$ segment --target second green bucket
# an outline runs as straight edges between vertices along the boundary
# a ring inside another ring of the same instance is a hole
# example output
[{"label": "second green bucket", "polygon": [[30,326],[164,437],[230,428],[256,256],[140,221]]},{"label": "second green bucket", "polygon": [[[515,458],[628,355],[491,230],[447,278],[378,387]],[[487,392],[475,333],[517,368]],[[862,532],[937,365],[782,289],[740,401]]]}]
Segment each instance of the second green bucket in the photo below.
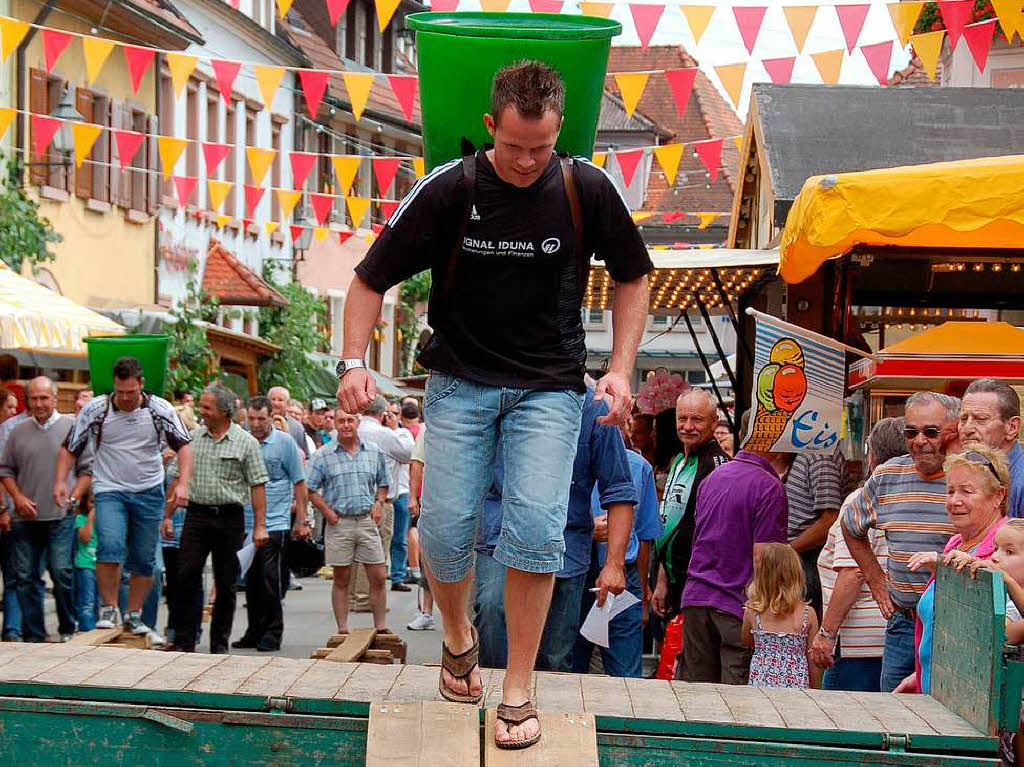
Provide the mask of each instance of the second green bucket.
[{"label": "second green bucket", "polygon": [[593,149],[604,86],[611,38],[622,32],[620,23],[602,18],[553,14],[477,13],[426,13],[411,14],[406,20],[416,35],[425,160],[429,169],[461,156],[461,138],[466,137],[478,148],[490,140],[482,116],[490,111],[491,83],[500,67],[525,59],[541,61],[558,69],[566,85],[565,118],[556,151],[589,157]]},{"label": "second green bucket", "polygon": [[90,336],[82,339],[88,345],[91,385],[96,395],[111,393],[113,389],[113,365],[120,357],[135,357],[143,367],[145,389],[160,396],[164,395],[164,383],[167,364],[167,354],[168,336],[163,334],[128,334],[119,336]]}]

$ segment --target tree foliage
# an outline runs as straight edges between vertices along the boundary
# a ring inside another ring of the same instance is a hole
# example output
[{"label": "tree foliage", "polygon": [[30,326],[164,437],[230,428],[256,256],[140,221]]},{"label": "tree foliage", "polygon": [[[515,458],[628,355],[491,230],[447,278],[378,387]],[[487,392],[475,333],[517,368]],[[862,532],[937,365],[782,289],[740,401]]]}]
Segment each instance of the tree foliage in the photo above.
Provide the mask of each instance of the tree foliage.
[{"label": "tree foliage", "polygon": [[[0,258],[16,272],[20,272],[24,263],[34,264],[53,260],[54,254],[49,248],[51,243],[59,242],[64,238],[54,230],[50,221],[39,214],[38,203],[29,197],[20,182],[23,174],[23,165],[18,161],[9,161],[6,166],[6,174],[0,168]],[[4,162],[0,156],[0,166]]]},{"label": "tree foliage", "polygon": [[431,288],[431,273],[428,269],[403,282],[400,289],[400,300],[398,328],[402,335],[401,342],[402,372],[406,374],[413,373],[414,359],[419,333],[419,319],[417,311],[417,307],[428,300]]},{"label": "tree foliage", "polygon": [[176,318],[176,323],[167,325],[169,367],[165,381],[165,388],[168,394],[178,390],[189,391],[197,395],[206,385],[210,378],[215,356],[207,341],[206,330],[198,321],[212,322],[216,320],[219,303],[217,298],[206,295],[195,278],[193,268],[192,277],[186,286],[186,297],[169,312]]}]

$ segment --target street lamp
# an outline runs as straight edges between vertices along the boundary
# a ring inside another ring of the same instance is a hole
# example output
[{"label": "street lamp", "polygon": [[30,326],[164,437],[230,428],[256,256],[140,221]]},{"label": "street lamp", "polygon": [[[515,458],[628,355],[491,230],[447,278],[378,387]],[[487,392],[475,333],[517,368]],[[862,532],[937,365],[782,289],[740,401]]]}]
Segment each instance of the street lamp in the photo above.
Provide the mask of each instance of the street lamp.
[{"label": "street lamp", "polygon": [[53,140],[53,148],[63,160],[54,164],[67,166],[71,164],[71,154],[73,150],[73,138],[71,122],[80,122],[84,119],[82,114],[74,106],[70,82],[64,90],[56,107],[51,111],[49,116],[63,121]]}]

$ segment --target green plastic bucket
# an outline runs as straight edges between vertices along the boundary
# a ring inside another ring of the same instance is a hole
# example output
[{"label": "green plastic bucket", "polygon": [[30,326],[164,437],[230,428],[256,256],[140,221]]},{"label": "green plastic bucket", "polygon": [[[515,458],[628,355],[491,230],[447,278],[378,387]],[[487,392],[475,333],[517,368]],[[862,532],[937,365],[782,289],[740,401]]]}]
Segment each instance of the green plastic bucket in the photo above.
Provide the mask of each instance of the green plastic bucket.
[{"label": "green plastic bucket", "polygon": [[462,155],[461,138],[468,138],[477,148],[490,141],[482,116],[490,111],[491,82],[498,68],[523,59],[543,61],[560,71],[566,86],[565,119],[556,149],[560,152],[590,157],[593,149],[605,80],[611,38],[621,33],[621,23],[601,18],[553,14],[460,12],[456,13],[427,12],[408,15],[407,24],[416,31],[416,39],[425,157],[429,169]]},{"label": "green plastic bucket", "polygon": [[164,384],[167,361],[168,336],[164,334],[130,334],[118,336],[90,336],[83,339],[88,345],[91,386],[96,395],[113,392],[113,376],[112,369],[115,362],[122,357],[133,357],[139,361],[143,368],[145,381],[145,389],[160,396],[164,395]]}]

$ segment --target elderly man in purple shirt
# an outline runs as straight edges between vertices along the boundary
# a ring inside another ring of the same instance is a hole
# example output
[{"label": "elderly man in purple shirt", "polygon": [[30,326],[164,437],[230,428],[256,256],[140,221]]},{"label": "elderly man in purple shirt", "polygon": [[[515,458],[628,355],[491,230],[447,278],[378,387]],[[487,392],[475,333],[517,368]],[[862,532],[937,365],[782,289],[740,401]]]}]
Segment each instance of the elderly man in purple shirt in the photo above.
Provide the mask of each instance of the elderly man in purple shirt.
[{"label": "elderly man in purple shirt", "polygon": [[746,587],[752,576],[754,560],[762,544],[787,541],[788,504],[785,488],[778,475],[792,459],[790,455],[740,451],[732,461],[714,470],[700,485],[696,501],[694,543],[681,603],[683,611],[683,649],[677,671],[679,678],[689,682],[707,682],[743,685],[747,683],[751,652],[740,639]]}]

